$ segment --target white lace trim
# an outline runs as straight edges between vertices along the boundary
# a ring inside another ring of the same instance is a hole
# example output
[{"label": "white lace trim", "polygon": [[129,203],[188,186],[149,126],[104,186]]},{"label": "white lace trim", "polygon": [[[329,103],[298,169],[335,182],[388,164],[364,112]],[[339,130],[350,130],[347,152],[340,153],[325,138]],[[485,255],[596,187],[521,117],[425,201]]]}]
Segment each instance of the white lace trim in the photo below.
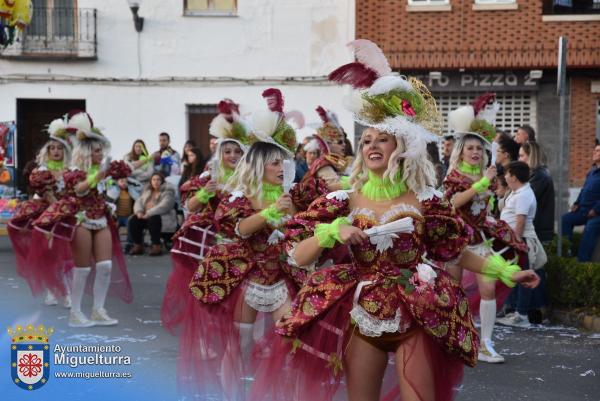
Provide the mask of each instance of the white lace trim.
[{"label": "white lace trim", "polygon": [[408,204],[401,203],[392,206],[389,210],[380,216],[379,219],[376,216],[374,211],[370,209],[366,208],[358,208],[353,210],[348,217],[353,222],[356,215],[364,215],[375,220],[380,224],[386,223],[390,219],[396,216],[402,212],[408,212],[417,214],[418,216],[422,216],[421,212],[417,208],[413,206]]},{"label": "white lace trim", "polygon": [[350,313],[351,318],[359,328],[360,334],[370,337],[378,337],[385,333],[397,333],[395,332],[404,333],[410,326],[410,322],[402,322],[402,316],[399,309],[397,310],[394,319],[381,320],[374,317],[365,310],[362,306],[355,304]]},{"label": "white lace trim", "polygon": [[210,171],[205,171],[201,174],[200,174],[199,178],[201,178],[202,179],[210,176]]},{"label": "white lace trim", "polygon": [[466,249],[480,256],[485,257],[492,255],[492,250],[486,245],[482,242],[482,243],[475,245],[467,245]]},{"label": "white lace trim", "polygon": [[308,265],[299,266],[296,261],[295,258],[296,249],[298,245],[298,243],[293,243],[292,247],[288,250],[288,254],[287,263],[292,266],[300,268],[311,272],[315,271],[316,267],[316,261]]},{"label": "white lace trim", "polygon": [[239,225],[242,219],[239,219],[236,223],[235,227],[235,231],[236,235],[243,239],[246,239],[250,237],[252,235],[242,235],[239,230]]},{"label": "white lace trim", "polygon": [[275,245],[285,238],[284,233],[277,229],[274,229],[266,242],[270,245]]},{"label": "white lace trim", "polygon": [[433,197],[442,198],[443,194],[439,191],[432,187],[426,187],[424,190],[417,194],[417,199],[421,202],[435,198]]},{"label": "white lace trim", "polygon": [[231,202],[235,201],[236,199],[244,197],[244,195],[242,191],[233,191],[230,195],[228,201]]},{"label": "white lace trim", "polygon": [[102,217],[98,219],[90,219],[86,217],[83,221],[82,220],[81,226],[89,230],[99,230],[104,228],[107,227],[107,220],[105,216]]},{"label": "white lace trim", "polygon": [[280,281],[272,286],[266,286],[251,282],[248,282],[244,298],[247,305],[260,312],[272,312],[276,310],[284,304],[288,296],[288,292],[286,284],[284,281]]},{"label": "white lace trim", "polygon": [[348,200],[349,198],[349,193],[354,192],[351,190],[339,190],[337,191],[331,192],[326,195],[326,199],[330,199],[328,200],[335,199],[341,201]]}]

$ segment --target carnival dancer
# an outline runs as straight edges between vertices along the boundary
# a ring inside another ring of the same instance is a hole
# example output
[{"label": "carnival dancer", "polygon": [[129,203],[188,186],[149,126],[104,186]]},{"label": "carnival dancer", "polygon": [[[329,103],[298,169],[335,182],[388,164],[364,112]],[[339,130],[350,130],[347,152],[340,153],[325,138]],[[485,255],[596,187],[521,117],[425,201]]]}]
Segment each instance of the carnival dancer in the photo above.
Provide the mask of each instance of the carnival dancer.
[{"label": "carnival dancer", "polygon": [[239,162],[234,173],[224,188],[230,195],[222,198],[215,213],[215,222],[219,233],[234,240],[232,243],[215,245],[202,261],[190,284],[191,291],[202,307],[204,316],[201,336],[207,348],[219,356],[211,363],[203,363],[195,379],[201,382],[201,387],[224,393],[226,399],[236,400],[244,398],[244,387],[239,378],[247,376],[251,370],[251,355],[254,326],[258,312],[270,313],[276,321],[289,308],[291,296],[295,293],[293,281],[285,274],[285,251],[282,244],[283,233],[279,230],[285,219],[297,212],[290,197],[284,190],[284,186],[293,182],[294,167],[289,172],[293,175],[285,177],[284,163],[292,159],[296,146],[296,134],[283,111],[283,98],[280,90],[271,88],[264,91],[263,95],[267,100],[270,111],[254,113],[252,117],[252,130],[257,140]]},{"label": "carnival dancer", "polygon": [[271,341],[271,358],[260,366],[251,395],[251,400],[331,400],[345,370],[349,400],[378,400],[389,352],[395,355],[400,398],[404,401],[451,400],[454,386],[461,378],[463,364],[475,365],[478,340],[464,292],[447,272],[437,266],[432,260],[456,260],[459,265],[511,283],[517,281],[536,286],[538,279],[536,275],[511,265],[498,256],[486,260],[466,250],[470,230],[456,214],[448,201],[432,187],[435,179],[433,168],[426,156],[426,141],[433,136],[430,130],[440,125],[434,99],[420,81],[391,75],[391,70],[381,50],[371,41],[359,40],[351,42],[358,61],[341,67],[330,74],[330,79],[359,88],[368,88],[353,102],[356,121],[368,127],[361,136],[351,178],[352,190],[333,192],[314,201],[306,212],[299,213],[286,225],[290,258],[300,267],[316,262],[323,251],[344,244],[351,245],[353,263],[336,265],[314,272],[294,299],[291,312],[277,323],[277,333],[284,337]]},{"label": "carnival dancer", "polygon": [[[106,203],[104,196],[109,181],[127,177],[131,170],[123,161],[109,161],[110,143],[98,128],[94,127],[91,117],[85,112],[73,111],[69,115],[66,129],[74,134],[77,140],[73,153],[70,170],[64,174],[65,194],[61,200],[49,206],[34,223],[33,241],[37,244],[36,238],[51,237],[44,246],[35,247],[30,254],[33,264],[55,271],[58,264],[63,263],[54,253],[56,247],[70,246],[75,266],[71,291],[72,305],[68,324],[72,327],[88,327],[96,325],[108,326],[117,324],[118,320],[109,317],[104,307],[106,297],[110,287],[112,293],[119,295],[126,302],[132,302],[132,291],[115,223],[111,215],[113,208]],[[93,292],[93,308],[90,320],[81,310],[81,304],[88,276],[92,270],[94,265]],[[113,259],[118,267],[113,270]]]},{"label": "carnival dancer", "polygon": [[[467,249],[485,258],[495,253],[501,253],[505,259],[514,259],[526,256],[527,245],[518,239],[508,224],[492,217],[488,207],[496,186],[496,167],[492,165],[488,167],[488,160],[486,150],[491,148],[491,142],[495,135],[494,122],[499,106],[493,93],[486,93],[475,100],[472,105],[460,107],[449,114],[449,123],[455,134],[460,136],[451,154],[448,172],[444,182],[445,193],[461,217],[474,230]],[[485,279],[484,275],[467,272],[461,280],[469,296],[472,310],[479,313],[481,324],[481,343],[479,349],[479,360],[491,363],[502,363],[505,359],[493,347],[492,335],[496,317],[497,306],[501,306],[511,289],[499,282],[491,282]],[[452,275],[460,281],[462,274],[462,266],[449,266]]]},{"label": "carnival dancer", "polygon": [[181,325],[179,348],[178,377],[185,379],[187,373],[194,370],[196,365],[211,356],[215,357],[214,353],[206,348],[199,332],[201,325],[207,324],[202,318],[202,305],[192,295],[189,290],[189,284],[201,261],[213,245],[230,241],[225,234],[217,232],[214,222],[214,213],[222,199],[229,196],[222,189],[233,173],[240,159],[247,150],[253,139],[249,131],[248,124],[239,114],[239,106],[229,99],[224,99],[218,105],[219,115],[210,123],[209,133],[218,139],[215,156],[204,173],[189,180],[180,188],[182,200],[187,207],[188,215],[183,225],[174,236],[174,245],[171,251],[173,269],[168,279],[161,310],[162,325],[174,335]]},{"label": "carnival dancer", "polygon": [[45,289],[46,293],[44,301],[45,305],[54,305],[58,303],[57,297],[63,297],[62,302],[65,307],[70,307],[71,302],[69,286],[67,275],[72,263],[67,262],[63,267],[62,274],[55,275],[51,270],[45,268],[38,270],[31,269],[27,262],[28,255],[31,249],[31,233],[32,223],[53,203],[62,198],[65,189],[63,174],[68,168],[73,145],[73,136],[66,129],[66,117],[53,120],[48,127],[49,139],[40,150],[36,157],[37,166],[29,176],[29,186],[35,193],[33,199],[20,203],[17,213],[8,223],[8,233],[14,249],[17,265],[17,271],[27,282],[33,295],[38,297]]},{"label": "carnival dancer", "polygon": [[316,134],[307,146],[311,150],[316,147],[319,151],[320,157],[311,164],[307,172],[302,179],[291,191],[293,202],[302,210],[306,210],[315,199],[330,192],[342,189],[349,189],[349,178],[343,175],[348,166],[345,156],[345,149],[344,132],[339,123],[336,115],[319,105],[316,110],[322,120],[322,124],[317,130]]}]

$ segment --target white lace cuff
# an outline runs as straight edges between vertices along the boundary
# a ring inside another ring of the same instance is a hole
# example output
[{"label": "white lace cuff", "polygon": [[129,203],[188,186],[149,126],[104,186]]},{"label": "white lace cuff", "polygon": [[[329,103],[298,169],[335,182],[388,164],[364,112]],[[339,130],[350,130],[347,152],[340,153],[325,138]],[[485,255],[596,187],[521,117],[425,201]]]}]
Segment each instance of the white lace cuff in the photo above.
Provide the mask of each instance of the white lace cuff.
[{"label": "white lace cuff", "polygon": [[402,322],[402,316],[399,309],[396,312],[394,319],[381,320],[374,317],[365,310],[362,306],[355,304],[350,313],[351,318],[359,328],[361,334],[370,337],[378,337],[385,333],[404,333],[410,326],[410,322]]},{"label": "white lace cuff", "polygon": [[287,262],[290,266],[296,267],[312,272],[314,272],[316,268],[316,261],[308,265],[299,266],[296,261],[295,258],[296,249],[299,243],[293,243],[293,245],[290,250],[289,248]]}]

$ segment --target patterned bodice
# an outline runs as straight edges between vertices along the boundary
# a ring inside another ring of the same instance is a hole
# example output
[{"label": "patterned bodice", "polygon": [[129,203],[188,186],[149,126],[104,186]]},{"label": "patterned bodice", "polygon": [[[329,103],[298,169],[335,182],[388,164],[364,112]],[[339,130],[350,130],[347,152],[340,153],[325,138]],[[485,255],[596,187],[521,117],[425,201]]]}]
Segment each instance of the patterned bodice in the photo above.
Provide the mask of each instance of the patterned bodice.
[{"label": "patterned bodice", "polygon": [[29,185],[36,195],[43,197],[49,192],[52,192],[57,199],[61,198],[65,190],[64,180],[62,174],[56,175],[45,167],[43,166],[32,172],[29,177]]},{"label": "patterned bodice", "polygon": [[[459,214],[467,223],[475,228],[481,227],[486,220],[489,214],[488,209],[488,205],[496,185],[495,180],[486,191],[476,195],[468,202],[457,210]],[[452,199],[452,197],[458,193],[463,192],[471,188],[474,183],[472,179],[459,171],[455,169],[445,178],[444,182],[445,194],[448,199]]]},{"label": "patterned bodice", "polygon": [[74,188],[80,183],[86,180],[87,174],[80,170],[74,169],[64,173],[65,185],[65,196],[77,201],[79,211],[84,212],[86,217],[90,219],[99,219],[105,215],[106,207],[105,200],[101,192],[103,187],[90,188],[84,195],[77,195]]}]

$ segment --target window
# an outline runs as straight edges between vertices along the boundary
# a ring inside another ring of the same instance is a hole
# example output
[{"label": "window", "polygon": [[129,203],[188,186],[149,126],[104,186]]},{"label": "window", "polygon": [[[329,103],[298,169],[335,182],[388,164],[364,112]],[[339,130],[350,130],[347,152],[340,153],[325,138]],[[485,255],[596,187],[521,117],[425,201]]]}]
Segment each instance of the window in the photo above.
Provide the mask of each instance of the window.
[{"label": "window", "polygon": [[408,1],[409,5],[419,5],[417,6],[426,5],[445,5],[449,4],[449,0],[410,0]]},{"label": "window", "polygon": [[187,15],[200,15],[198,16],[208,15],[231,16],[236,15],[237,7],[237,0],[184,0],[184,14]]},{"label": "window", "polygon": [[[497,100],[501,105],[496,120],[496,126],[498,129],[505,130],[512,134],[520,126],[524,124],[528,124],[537,129],[537,100],[534,93],[523,91],[496,92]],[[462,106],[469,104],[478,96],[483,92],[440,92],[433,94],[437,102],[438,107],[444,118],[444,133],[448,133],[448,129],[447,116],[450,111]]]},{"label": "window", "polygon": [[543,0],[543,15],[575,15],[596,14],[600,14],[600,0]]},{"label": "window", "polygon": [[475,4],[511,4],[516,3],[516,0],[475,0]]}]

